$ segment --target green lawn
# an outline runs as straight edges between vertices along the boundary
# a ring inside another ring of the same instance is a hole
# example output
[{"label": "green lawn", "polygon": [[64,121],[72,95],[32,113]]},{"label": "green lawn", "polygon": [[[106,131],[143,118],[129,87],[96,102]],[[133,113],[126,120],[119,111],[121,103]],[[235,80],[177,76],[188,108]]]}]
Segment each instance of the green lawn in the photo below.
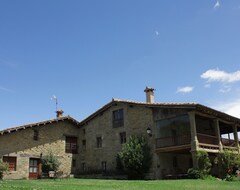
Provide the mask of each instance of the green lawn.
[{"label": "green lawn", "polygon": [[240,190],[240,182],[227,182],[223,181],[201,180],[173,180],[139,181],[113,180],[106,180],[84,179],[64,179],[60,180],[58,179],[56,180],[12,180],[0,181],[0,190],[49,190],[53,189],[54,190],[76,190],[74,189],[86,190],[143,190],[147,189],[152,190],[169,190],[173,189],[180,190],[193,190],[197,189],[202,190]]}]

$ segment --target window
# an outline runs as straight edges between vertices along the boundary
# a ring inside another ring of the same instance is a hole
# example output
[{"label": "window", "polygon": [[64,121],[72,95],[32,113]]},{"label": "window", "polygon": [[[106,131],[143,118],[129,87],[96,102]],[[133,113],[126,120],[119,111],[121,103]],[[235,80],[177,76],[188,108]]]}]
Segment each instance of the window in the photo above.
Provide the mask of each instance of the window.
[{"label": "window", "polygon": [[37,130],[33,130],[33,140],[37,141],[39,138],[39,131]]},{"label": "window", "polygon": [[82,140],[82,149],[85,150],[86,150],[86,140]]},{"label": "window", "polygon": [[86,165],[83,161],[82,166],[82,171],[85,171],[86,169]]},{"label": "window", "polygon": [[8,163],[9,171],[16,171],[16,161],[17,161],[16,157],[14,157],[4,156],[3,158],[3,162],[4,162]]},{"label": "window", "polygon": [[102,161],[102,171],[106,171],[107,169],[107,162],[106,161]]},{"label": "window", "polygon": [[77,148],[77,137],[66,137],[65,151],[66,153],[70,153],[77,154],[78,153]]},{"label": "window", "polygon": [[72,167],[75,168],[76,166],[76,160],[74,158],[72,161]]},{"label": "window", "polygon": [[97,148],[103,147],[102,146],[102,137],[97,137],[96,140],[97,144]]},{"label": "window", "polygon": [[36,159],[30,159],[29,162],[29,173],[37,173],[38,171],[38,160]]},{"label": "window", "polygon": [[122,144],[126,143],[126,132],[121,132],[120,134],[119,132],[120,138],[120,143]]},{"label": "window", "polygon": [[118,109],[120,110],[113,111],[113,127],[120,127],[124,125],[124,115],[123,117],[124,113],[123,115],[123,109]]},{"label": "window", "polygon": [[84,128],[83,130],[83,134],[85,135],[86,134],[86,130]]}]

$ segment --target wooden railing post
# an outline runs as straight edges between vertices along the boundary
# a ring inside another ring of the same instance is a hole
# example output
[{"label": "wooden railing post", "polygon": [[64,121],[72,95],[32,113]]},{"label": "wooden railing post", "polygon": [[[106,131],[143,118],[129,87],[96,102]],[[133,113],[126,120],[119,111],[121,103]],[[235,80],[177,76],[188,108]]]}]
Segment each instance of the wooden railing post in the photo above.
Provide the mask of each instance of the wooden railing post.
[{"label": "wooden railing post", "polygon": [[223,151],[223,146],[221,141],[221,137],[219,125],[219,120],[218,119],[214,119],[214,123],[215,131],[217,138],[219,147],[219,151]]},{"label": "wooden railing post", "polygon": [[236,145],[236,146],[238,149],[238,151],[240,151],[239,142],[238,132],[237,127],[239,127],[235,124],[233,127],[234,134],[234,138]]},{"label": "wooden railing post", "polygon": [[194,168],[198,168],[198,165],[196,157],[196,152],[199,148],[199,144],[197,136],[196,122],[195,119],[195,112],[190,112],[188,113],[190,122],[191,138],[191,151],[192,155],[193,165]]}]

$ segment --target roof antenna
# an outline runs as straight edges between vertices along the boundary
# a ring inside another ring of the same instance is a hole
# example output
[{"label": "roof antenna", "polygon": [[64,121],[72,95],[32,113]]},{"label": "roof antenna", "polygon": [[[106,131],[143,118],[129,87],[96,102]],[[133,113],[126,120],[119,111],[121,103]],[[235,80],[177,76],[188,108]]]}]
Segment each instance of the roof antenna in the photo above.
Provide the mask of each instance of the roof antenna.
[{"label": "roof antenna", "polygon": [[56,105],[56,113],[58,110],[58,100],[56,96],[54,94],[52,98],[50,98],[51,101],[55,101]]}]

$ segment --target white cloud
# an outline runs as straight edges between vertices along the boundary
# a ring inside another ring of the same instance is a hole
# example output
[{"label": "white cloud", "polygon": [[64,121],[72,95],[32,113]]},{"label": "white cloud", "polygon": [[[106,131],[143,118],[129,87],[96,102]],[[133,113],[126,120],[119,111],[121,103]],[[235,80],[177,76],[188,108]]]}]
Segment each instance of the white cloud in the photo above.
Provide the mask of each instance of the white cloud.
[{"label": "white cloud", "polygon": [[221,2],[217,1],[214,6],[214,9],[216,9],[220,7],[220,3]]},{"label": "white cloud", "polygon": [[238,71],[230,73],[220,70],[216,69],[215,69],[212,69],[208,70],[201,75],[201,78],[205,79],[209,82],[217,82],[230,83],[240,81],[240,71]]},{"label": "white cloud", "polygon": [[159,32],[157,31],[155,31],[155,35],[158,36],[159,36]]},{"label": "white cloud", "polygon": [[223,102],[217,104],[219,105],[215,106],[211,106],[218,110],[222,111],[230,115],[240,118],[240,99],[235,99],[237,100],[232,100],[231,102],[227,101],[229,102]]},{"label": "white cloud", "polygon": [[208,83],[203,86],[206,88],[211,88],[211,84]]},{"label": "white cloud", "polygon": [[183,94],[188,93],[192,92],[194,87],[187,86],[185,87],[180,87],[177,89],[177,93],[185,93]]},{"label": "white cloud", "polygon": [[0,86],[0,90],[2,91],[9,92],[13,92],[13,90]]}]

